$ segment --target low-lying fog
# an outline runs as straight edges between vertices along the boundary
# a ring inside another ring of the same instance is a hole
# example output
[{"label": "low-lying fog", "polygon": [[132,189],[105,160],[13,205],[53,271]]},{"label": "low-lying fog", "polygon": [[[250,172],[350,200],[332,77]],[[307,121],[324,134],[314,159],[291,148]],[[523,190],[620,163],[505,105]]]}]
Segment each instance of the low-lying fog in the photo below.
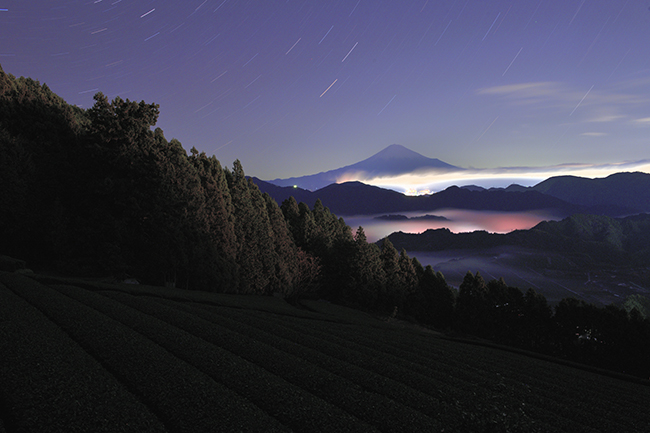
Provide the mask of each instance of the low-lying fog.
[{"label": "low-lying fog", "polygon": [[[364,229],[368,242],[375,242],[394,232],[401,231],[407,233],[421,233],[429,229],[447,228],[455,233],[483,230],[494,233],[506,233],[519,229],[529,229],[544,220],[560,220],[559,216],[547,211],[511,212],[481,211],[449,209],[424,212],[402,212],[398,214],[407,216],[409,220],[394,220],[376,219],[377,215],[373,216],[344,216],[345,223],[355,230],[361,225]],[[448,220],[418,218],[427,215],[432,215],[444,217]]]},{"label": "low-lying fog", "polygon": [[[570,260],[570,254],[539,252],[528,249],[504,246],[485,250],[421,251],[406,251],[412,257],[417,257],[422,265],[432,265],[436,271],[441,271],[450,285],[458,287],[467,271],[480,272],[487,281],[503,277],[507,284],[517,287],[524,291],[531,287],[545,296],[550,304],[555,305],[564,297],[576,297],[598,305],[605,305],[622,302],[629,294],[650,293],[650,289],[632,273],[619,270],[604,270],[599,267],[592,269],[578,269]],[[362,225],[369,242],[375,242],[394,232],[421,233],[428,229],[447,228],[456,233],[480,230],[496,233],[505,233],[519,229],[529,229],[544,220],[558,220],[562,217],[547,211],[517,212],[499,212],[446,209],[426,212],[398,213],[409,218],[397,220],[377,219],[373,216],[362,216],[344,217],[345,222],[354,229]],[[426,215],[434,215],[448,220],[417,218]]]}]

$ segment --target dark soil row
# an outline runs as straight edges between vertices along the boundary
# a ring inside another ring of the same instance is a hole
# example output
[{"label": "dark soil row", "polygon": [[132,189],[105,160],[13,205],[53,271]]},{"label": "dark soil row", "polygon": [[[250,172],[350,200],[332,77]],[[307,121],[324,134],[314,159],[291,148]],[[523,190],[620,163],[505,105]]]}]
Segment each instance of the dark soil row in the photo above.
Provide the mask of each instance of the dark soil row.
[{"label": "dark soil row", "polygon": [[50,288],[27,278],[13,274],[3,278],[3,282],[13,291],[38,309],[67,334],[148,406],[169,430],[180,432],[214,432],[217,425],[219,430],[230,431],[249,430],[260,431],[278,431],[287,430],[279,422],[242,397],[216,382],[193,366],[175,356],[138,332],[107,316]]},{"label": "dark soil row", "polygon": [[[415,371],[423,375],[412,379],[410,385],[425,392],[438,389],[445,383],[454,391],[464,391],[459,401],[467,402],[486,401],[486,397],[498,395],[502,398],[508,395],[510,410],[505,411],[519,413],[525,404],[525,412],[551,423],[558,428],[566,428],[575,431],[588,431],[609,425],[635,428],[648,425],[648,418],[643,408],[648,399],[621,399],[626,393],[617,394],[618,389],[624,390],[630,388],[626,383],[603,377],[594,382],[594,374],[510,353],[435,339],[429,335],[407,331],[398,332],[366,327],[359,332],[350,332],[348,327],[328,323],[288,321],[266,315],[243,315],[236,311],[197,304],[197,308],[218,311],[215,317],[228,315],[263,329],[272,330],[286,337],[291,336],[290,327],[300,345],[314,345],[324,351],[328,346],[324,340],[338,346],[331,349],[332,354],[342,356],[361,351],[367,357],[359,361],[366,369],[384,361],[383,375],[386,368],[395,370],[402,382]],[[436,379],[443,383],[432,384],[421,376]],[[603,387],[598,385],[611,380],[613,387]],[[650,396],[646,387],[640,387],[641,392]]]},{"label": "dark soil row", "polygon": [[[303,389],[346,412],[383,431],[409,431],[435,428],[439,427],[435,421],[380,393],[374,392],[342,377],[331,373],[314,364],[280,350],[265,338],[259,338],[206,321],[196,315],[181,311],[177,308],[159,304],[152,300],[118,293],[111,293],[110,297],[160,319],[194,334],[208,342],[237,354],[243,358]],[[345,417],[340,418],[345,425],[352,425]],[[355,432],[358,428],[350,427]],[[341,424],[340,429],[346,428]]]},{"label": "dark soil row", "polygon": [[[30,304],[0,283],[0,376],[1,380],[0,397],[4,427],[9,431],[58,432],[118,432],[137,431],[162,432],[167,431],[159,418],[140,400],[65,333]],[[25,285],[15,281],[13,288],[26,292]]]},{"label": "dark soil row", "polygon": [[[369,428],[352,416],[313,395],[279,375],[274,374],[258,364],[252,362],[240,353],[235,353],[220,342],[226,330],[186,317],[186,326],[176,326],[167,322],[178,315],[174,310],[162,306],[149,297],[136,297],[122,293],[116,294],[117,300],[70,286],[54,286],[60,291],[108,315],[153,341],[230,389],[247,398],[259,407],[296,431],[324,431],[326,424],[339,431],[356,431]],[[260,350],[261,358],[272,358],[272,354],[265,350]],[[248,347],[255,342],[244,341],[241,346]],[[237,342],[242,342],[241,336],[235,336]]]}]

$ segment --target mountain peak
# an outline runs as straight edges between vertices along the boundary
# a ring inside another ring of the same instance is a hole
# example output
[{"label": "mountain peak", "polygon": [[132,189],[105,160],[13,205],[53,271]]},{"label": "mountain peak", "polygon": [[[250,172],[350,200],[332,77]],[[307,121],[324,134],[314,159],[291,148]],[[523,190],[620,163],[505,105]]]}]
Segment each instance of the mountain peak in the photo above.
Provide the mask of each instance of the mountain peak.
[{"label": "mountain peak", "polygon": [[392,144],[374,155],[370,159],[404,159],[421,158],[425,158],[420,154],[409,149],[402,145],[396,144]]},{"label": "mountain peak", "polygon": [[429,158],[398,144],[392,144],[370,157],[354,164],[317,174],[287,179],[276,179],[269,182],[279,186],[286,186],[295,185],[313,191],[324,187],[330,184],[340,182],[344,179],[351,180],[365,180],[378,177],[395,176],[428,170],[435,171],[458,171],[462,169],[433,158]]},{"label": "mountain peak", "polygon": [[459,168],[446,163],[438,159],[426,157],[399,144],[392,144],[369,158],[353,165],[355,168],[363,170],[369,174],[403,174],[425,169],[459,170]]}]

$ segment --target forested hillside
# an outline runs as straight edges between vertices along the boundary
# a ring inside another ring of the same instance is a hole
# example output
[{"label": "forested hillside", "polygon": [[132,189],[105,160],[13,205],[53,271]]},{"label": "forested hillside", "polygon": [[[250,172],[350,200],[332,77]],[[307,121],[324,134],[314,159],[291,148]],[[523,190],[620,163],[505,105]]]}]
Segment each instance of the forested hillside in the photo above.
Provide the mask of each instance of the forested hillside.
[{"label": "forested hillside", "polygon": [[[247,178],[238,160],[231,169],[222,167],[217,159],[191,149],[189,156],[177,139],[167,140],[160,128],[153,130],[159,113],[157,105],[114,98],[112,102],[99,92],[92,108],[85,110],[68,105],[45,85],[28,78],[17,78],[0,71],[0,171],[1,195],[0,222],[1,253],[20,258],[39,269],[71,275],[133,277],[144,283],[218,292],[296,295],[308,291],[328,299],[370,309],[392,312],[397,307],[400,312],[409,304],[423,311],[413,314],[427,322],[435,308],[425,301],[441,296],[446,300],[443,310],[452,308],[453,294],[443,278],[388,245],[382,250],[367,242],[361,229],[354,238],[351,229],[318,201],[312,209],[291,199],[281,207]],[[449,324],[449,312],[437,319]]]},{"label": "forested hillside", "polygon": [[299,266],[298,258],[302,256],[293,242],[277,205],[246,179],[241,164],[236,160],[232,169],[223,168],[217,159],[192,150],[189,156],[177,140],[168,141],[160,129],[152,130],[159,114],[157,105],[119,99],[110,101],[99,92],[91,109],[83,110],[69,105],[43,85],[29,78],[17,78],[0,71],[0,179],[1,187],[0,231],[3,253],[26,259],[31,265],[71,274],[131,276],[153,284],[174,284],[180,287],[228,292],[257,293],[292,290],[300,281],[302,272],[312,272]]}]

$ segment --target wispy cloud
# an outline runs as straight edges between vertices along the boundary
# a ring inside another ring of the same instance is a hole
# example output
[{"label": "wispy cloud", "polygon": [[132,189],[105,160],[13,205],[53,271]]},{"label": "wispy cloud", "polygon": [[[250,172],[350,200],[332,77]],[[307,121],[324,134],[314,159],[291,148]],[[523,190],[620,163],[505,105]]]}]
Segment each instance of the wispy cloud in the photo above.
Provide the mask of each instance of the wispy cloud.
[{"label": "wispy cloud", "polygon": [[585,119],[586,122],[599,123],[608,123],[627,118],[627,116],[622,114],[614,113],[615,110],[612,108],[607,109],[593,110],[595,111],[592,116]]},{"label": "wispy cloud", "polygon": [[538,104],[543,102],[556,101],[565,93],[562,84],[555,82],[531,82],[524,83],[496,86],[479,89],[477,92],[480,95],[493,95],[507,98],[519,104]]},{"label": "wispy cloud", "polygon": [[609,135],[609,134],[602,132],[585,132],[580,134],[581,136],[594,137],[600,137]]},{"label": "wispy cloud", "polygon": [[616,86],[603,87],[596,85],[578,88],[565,83],[544,81],[545,82],[532,82],[495,86],[478,89],[476,94],[488,96],[501,97],[516,105],[527,105],[539,108],[558,108],[567,110],[567,114],[573,114],[579,106],[579,111],[584,111],[582,121],[591,122],[612,122],[627,117],[625,112],[631,108],[650,102],[650,98],[642,96],[646,93],[635,92],[630,86],[626,86],[624,90]]}]

